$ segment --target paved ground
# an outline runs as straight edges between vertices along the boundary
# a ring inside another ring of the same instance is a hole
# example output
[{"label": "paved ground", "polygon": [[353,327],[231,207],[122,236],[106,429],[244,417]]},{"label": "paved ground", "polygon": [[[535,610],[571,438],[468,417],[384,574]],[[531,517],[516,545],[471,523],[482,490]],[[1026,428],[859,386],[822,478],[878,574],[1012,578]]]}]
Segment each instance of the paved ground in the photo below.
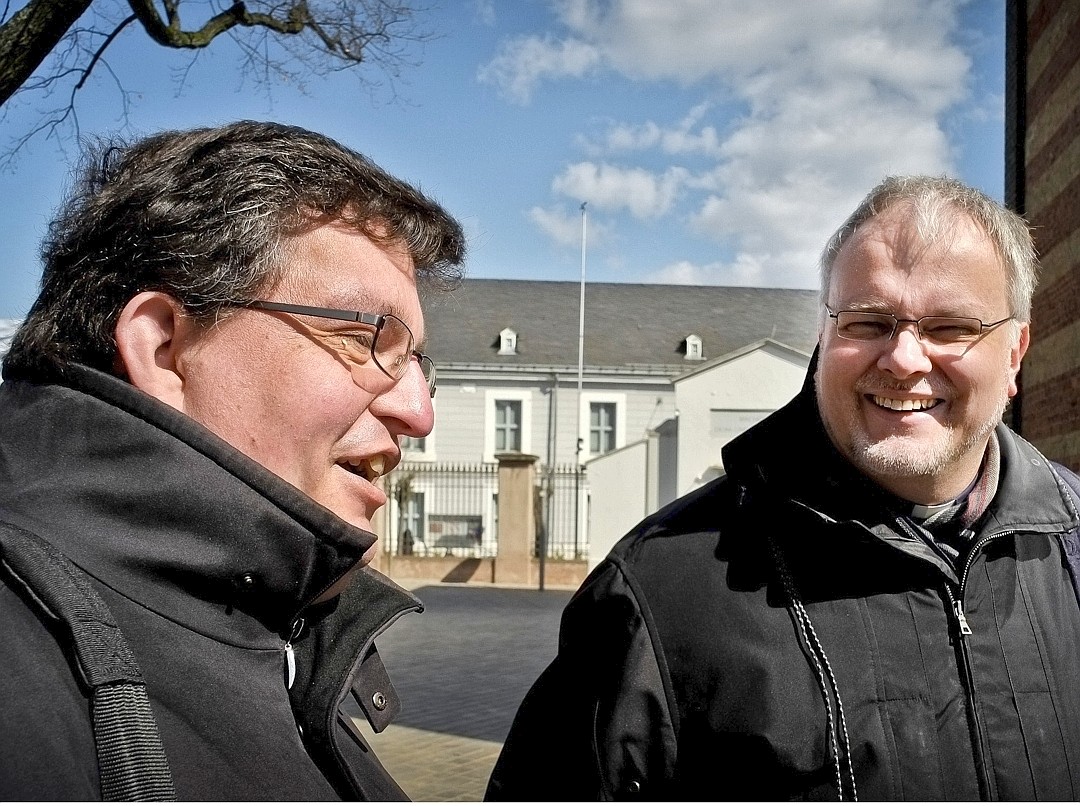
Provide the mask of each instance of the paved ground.
[{"label": "paved ground", "polygon": [[402,713],[382,734],[373,734],[365,720],[357,720],[382,762],[406,792],[416,801],[479,801],[519,703],[535,679],[555,655],[559,618],[572,590],[543,591],[470,585],[411,585],[426,607],[424,614],[403,617],[376,641],[383,659],[403,701]]}]

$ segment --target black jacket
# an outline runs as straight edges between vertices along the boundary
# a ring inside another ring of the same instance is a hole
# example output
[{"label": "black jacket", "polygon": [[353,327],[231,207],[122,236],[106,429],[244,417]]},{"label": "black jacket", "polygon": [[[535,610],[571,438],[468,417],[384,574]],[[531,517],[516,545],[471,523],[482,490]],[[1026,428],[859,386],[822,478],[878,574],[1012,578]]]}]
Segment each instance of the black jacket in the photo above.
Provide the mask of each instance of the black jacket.
[{"label": "black jacket", "polygon": [[[372,571],[361,572],[342,596],[324,606],[309,605],[360,558],[376,536],[352,527],[185,416],[116,379],[86,368],[69,367],[62,382],[9,381],[0,386],[0,522],[43,537],[91,577],[141,666],[179,800],[244,800],[407,799],[365,744],[342,709],[364,710],[380,730],[398,709],[397,698],[374,649],[373,638],[401,614],[422,609],[414,596]],[[73,670],[70,649],[6,567],[0,569],[0,773],[0,800],[93,800],[101,796],[87,693]],[[287,643],[295,656],[295,679],[290,690],[285,684]]]},{"label": "black jacket", "polygon": [[797,399],[724,448],[726,476],[678,500],[637,527],[586,580],[564,612],[558,655],[523,701],[490,782],[487,799],[850,799],[879,800],[1078,799],[1080,791],[1080,611],[1060,543],[1061,534],[1078,528],[1077,508],[1041,454],[1003,426],[998,428],[1002,471],[997,494],[976,526],[976,543],[959,574],[897,516],[898,503],[855,471],[834,449],[821,426],[809,383]]}]

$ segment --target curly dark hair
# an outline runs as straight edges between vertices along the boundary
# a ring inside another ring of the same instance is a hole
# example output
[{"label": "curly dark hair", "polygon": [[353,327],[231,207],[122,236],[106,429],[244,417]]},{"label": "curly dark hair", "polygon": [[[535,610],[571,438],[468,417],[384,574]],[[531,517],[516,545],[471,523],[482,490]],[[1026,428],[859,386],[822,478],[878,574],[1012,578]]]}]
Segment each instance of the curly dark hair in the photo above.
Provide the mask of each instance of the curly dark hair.
[{"label": "curly dark hair", "polygon": [[13,339],[3,367],[4,379],[48,377],[72,361],[115,373],[115,325],[124,305],[139,291],[160,291],[175,297],[196,319],[210,321],[279,282],[286,267],[287,239],[321,223],[341,220],[376,241],[403,244],[411,254],[421,286],[451,288],[461,279],[466,243],[460,224],[439,205],[412,186],[389,175],[364,156],[323,135],[296,127],[268,122],[239,121],[225,126],[159,133],[128,145],[101,141],[87,149],[77,183],[52,223],[42,249],[44,268],[40,294]]}]

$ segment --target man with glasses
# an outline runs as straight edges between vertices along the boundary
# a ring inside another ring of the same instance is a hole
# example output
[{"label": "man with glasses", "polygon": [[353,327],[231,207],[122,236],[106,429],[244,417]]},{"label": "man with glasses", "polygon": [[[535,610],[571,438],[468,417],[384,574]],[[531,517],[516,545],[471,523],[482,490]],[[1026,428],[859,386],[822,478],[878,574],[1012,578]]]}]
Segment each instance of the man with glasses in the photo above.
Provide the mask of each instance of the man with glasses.
[{"label": "man with glasses", "polygon": [[0,698],[0,800],[154,799],[243,800],[404,799],[355,727],[354,715],[381,731],[400,707],[372,641],[393,619],[422,607],[412,595],[366,567],[378,549],[371,519],[387,499],[379,480],[400,462],[399,440],[429,434],[433,424],[434,365],[424,352],[425,329],[418,288],[449,289],[459,280],[465,245],[461,226],[437,204],[334,140],[302,129],[270,123],[242,122],[220,127],[159,134],[130,145],[103,144],[87,156],[82,177],[49,230],[41,292],[5,356],[0,400]]},{"label": "man with glasses", "polygon": [[528,693],[488,784],[488,799],[799,800],[1076,800],[1080,795],[1080,617],[1074,572],[1080,556],[1075,475],[1055,466],[1001,422],[1027,348],[1036,265],[1026,222],[974,189],[947,178],[893,177],[876,187],[831,239],[822,257],[820,338],[803,390],[792,402],[723,448],[725,476],[675,502],[633,529],[584,583],[564,613],[558,656]]}]

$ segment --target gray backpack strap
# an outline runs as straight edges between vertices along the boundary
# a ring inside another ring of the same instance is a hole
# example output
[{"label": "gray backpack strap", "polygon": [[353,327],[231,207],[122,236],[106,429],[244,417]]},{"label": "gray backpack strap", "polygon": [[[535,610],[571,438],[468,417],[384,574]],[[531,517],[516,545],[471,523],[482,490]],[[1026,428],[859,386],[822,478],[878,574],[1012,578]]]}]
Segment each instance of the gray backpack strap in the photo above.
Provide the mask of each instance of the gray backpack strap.
[{"label": "gray backpack strap", "polygon": [[158,801],[177,800],[171,774],[139,667],[108,608],[85,574],[41,537],[0,522],[0,560],[48,618],[55,620],[70,636],[79,671],[86,686],[91,690],[91,711],[103,801]]}]

